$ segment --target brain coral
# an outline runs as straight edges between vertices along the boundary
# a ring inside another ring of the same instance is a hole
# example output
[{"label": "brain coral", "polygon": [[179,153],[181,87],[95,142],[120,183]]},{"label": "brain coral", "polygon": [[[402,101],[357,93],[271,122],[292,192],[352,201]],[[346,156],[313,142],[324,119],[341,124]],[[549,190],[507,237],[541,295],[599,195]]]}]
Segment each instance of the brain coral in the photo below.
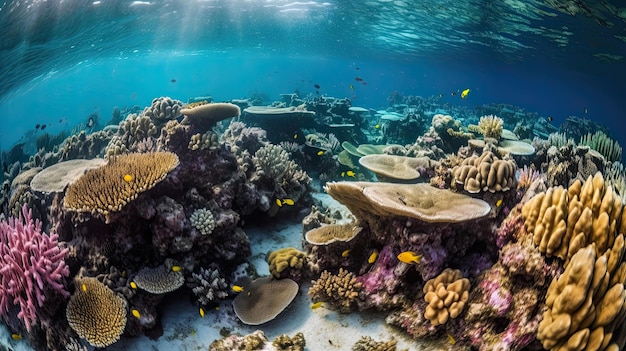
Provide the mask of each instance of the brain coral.
[{"label": "brain coral", "polygon": [[142,192],[148,190],[164,179],[166,175],[178,165],[179,161],[177,156],[170,152],[153,152],[155,153],[121,155],[112,159],[104,166],[90,170],[68,187],[64,200],[64,207],[69,210],[80,212],[100,213],[108,219],[110,213],[120,211],[125,205],[133,200]]},{"label": "brain coral", "polygon": [[435,326],[445,324],[449,318],[455,318],[459,316],[468,300],[469,296],[470,281],[466,278],[462,278],[460,270],[453,270],[448,268],[436,277],[427,281],[423,289],[425,296],[425,300],[428,304],[425,311],[424,316]]},{"label": "brain coral", "polygon": [[67,306],[66,315],[70,327],[75,330],[80,337],[86,339],[92,346],[101,348],[108,346],[116,342],[124,330],[126,323],[126,301],[104,285],[95,278],[84,278],[76,281],[76,291],[72,296]]}]

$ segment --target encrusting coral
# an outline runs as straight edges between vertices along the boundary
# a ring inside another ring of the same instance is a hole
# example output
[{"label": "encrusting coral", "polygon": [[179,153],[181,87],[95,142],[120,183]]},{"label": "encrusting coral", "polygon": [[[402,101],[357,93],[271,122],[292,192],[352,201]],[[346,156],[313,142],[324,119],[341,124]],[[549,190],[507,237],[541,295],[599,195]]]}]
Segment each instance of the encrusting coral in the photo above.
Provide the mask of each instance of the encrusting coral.
[{"label": "encrusting coral", "polygon": [[126,301],[104,285],[95,278],[83,278],[76,281],[76,289],[67,306],[66,315],[69,324],[74,331],[82,338],[86,339],[92,346],[102,348],[110,345],[116,342],[123,332],[126,324]]},{"label": "encrusting coral", "polygon": [[301,271],[306,263],[306,253],[292,247],[288,247],[286,248],[282,248],[272,252],[269,254],[267,260],[269,264],[269,269],[272,276],[278,279],[282,277],[286,272],[291,275],[293,271]]},{"label": "encrusting coral", "polygon": [[179,163],[178,157],[174,154],[169,152],[153,152],[155,153],[122,155],[112,159],[106,165],[90,170],[68,187],[64,200],[64,207],[70,211],[97,213],[102,214],[107,218],[110,213],[119,211],[128,203],[133,200],[141,193],[153,187],[167,176]]},{"label": "encrusting coral", "polygon": [[355,309],[360,295],[363,290],[363,285],[356,280],[356,276],[352,273],[340,267],[338,274],[334,275],[328,271],[324,271],[318,279],[314,281],[308,292],[313,302],[324,302],[328,303],[343,313],[348,313]]},{"label": "encrusting coral", "polygon": [[613,245],[616,234],[624,230],[618,226],[623,210],[622,200],[605,181],[601,173],[597,173],[594,177],[590,177],[583,183],[577,180],[567,190],[560,186],[551,188],[535,196],[523,206],[522,213],[527,231],[533,235],[533,241],[546,256],[556,256],[562,259],[567,263],[577,250],[592,243],[596,244],[597,255],[601,254]]},{"label": "encrusting coral", "polygon": [[470,281],[466,278],[462,278],[460,270],[454,270],[447,268],[438,276],[426,282],[423,289],[425,296],[425,300],[428,304],[425,310],[425,317],[435,326],[445,324],[449,318],[455,318],[459,316],[468,300],[469,296]]},{"label": "encrusting coral", "polygon": [[462,184],[464,189],[470,193],[478,193],[482,191],[499,192],[508,190],[515,186],[516,182],[515,176],[517,167],[513,160],[501,160],[490,151],[484,151],[481,156],[472,156],[464,160],[461,165],[454,167],[452,171],[455,184]]}]

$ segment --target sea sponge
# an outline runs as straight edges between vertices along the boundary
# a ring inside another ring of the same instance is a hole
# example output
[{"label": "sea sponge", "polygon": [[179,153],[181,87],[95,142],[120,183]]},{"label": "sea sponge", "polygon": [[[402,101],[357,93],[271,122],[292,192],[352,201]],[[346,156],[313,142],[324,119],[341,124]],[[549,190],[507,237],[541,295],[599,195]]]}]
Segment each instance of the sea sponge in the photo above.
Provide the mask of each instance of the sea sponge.
[{"label": "sea sponge", "polygon": [[95,278],[83,278],[77,280],[75,293],[71,297],[67,306],[66,315],[69,325],[80,337],[85,339],[94,347],[102,348],[110,345],[116,342],[123,332],[126,324],[126,301],[104,285]]},{"label": "sea sponge", "polygon": [[430,321],[433,326],[445,324],[449,318],[455,318],[459,316],[465,306],[469,297],[470,281],[466,278],[462,278],[460,270],[454,270],[447,268],[435,278],[428,280],[424,286],[425,300],[428,304],[424,313],[424,317]]},{"label": "sea sponge", "polygon": [[216,226],[216,222],[214,217],[212,213],[209,209],[203,208],[201,209],[196,209],[190,217],[190,221],[193,226],[203,235],[207,235],[212,233]]},{"label": "sea sponge", "polygon": [[363,228],[351,222],[350,223],[340,224],[330,224],[321,226],[310,230],[305,233],[305,240],[309,243],[315,245],[328,245],[336,241],[347,242],[351,240],[359,234]]},{"label": "sea sponge", "polygon": [[362,283],[358,282],[354,274],[340,267],[338,274],[335,275],[325,270],[318,279],[314,281],[308,292],[313,302],[317,302],[322,301],[330,304],[343,313],[347,313],[355,308],[363,288]]},{"label": "sea sponge", "polygon": [[539,325],[537,337],[546,350],[618,350],[618,346],[612,342],[614,332],[616,327],[624,322],[626,294],[623,283],[624,275],[619,277],[620,282],[612,283],[610,276],[616,272],[610,270],[616,266],[609,262],[615,261],[616,256],[622,257],[624,251],[623,234],[616,241],[619,245],[619,249],[609,251],[596,259],[596,251],[595,244],[591,244],[577,251],[571,259],[570,263],[560,277],[552,281],[546,296],[546,305],[548,309],[544,312],[542,320]]},{"label": "sea sponge", "polygon": [[287,247],[271,252],[268,256],[269,269],[272,276],[278,279],[281,278],[282,273],[289,268],[297,270],[301,270],[306,262],[306,254],[303,252],[292,247]]},{"label": "sea sponge", "polygon": [[262,277],[248,283],[241,284],[245,290],[233,300],[233,306],[235,313],[242,322],[249,325],[259,325],[270,321],[277,317],[282,311],[286,309],[293,300],[299,291],[299,287],[297,283],[290,279],[282,279],[278,280],[268,277]]},{"label": "sea sponge", "polygon": [[564,260],[566,264],[577,250],[592,243],[596,243],[597,254],[601,254],[613,245],[617,233],[620,228],[620,219],[623,209],[621,198],[615,193],[610,185],[604,181],[603,175],[599,171],[592,179],[591,175],[584,183],[576,180],[567,190],[559,186],[550,188],[545,192],[539,193],[526,203],[521,210],[527,232],[533,235],[533,242],[538,246],[540,251],[549,256],[556,256]]},{"label": "sea sponge", "polygon": [[491,208],[485,201],[449,191],[435,188],[427,184],[403,184],[372,182],[331,182],[326,184],[325,189],[327,193],[347,207],[358,218],[366,218],[371,215],[386,216],[401,216],[413,218],[432,223],[458,223],[480,218],[488,214]]},{"label": "sea sponge", "polygon": [[[176,290],[184,284],[184,277],[179,266],[175,266],[171,259],[166,259],[164,264],[153,268],[145,267],[139,270],[133,279],[137,286],[139,288],[153,294],[164,294]],[[178,269],[174,269],[174,267],[178,267]]]},{"label": "sea sponge", "polygon": [[507,191],[516,184],[516,180],[515,176],[517,167],[513,160],[501,160],[490,151],[484,151],[481,156],[471,156],[464,160],[461,165],[454,167],[452,171],[454,181],[458,184],[462,184],[465,190],[470,193],[477,193],[481,191],[488,191],[492,192]]},{"label": "sea sponge", "polygon": [[154,153],[122,155],[110,160],[108,164],[90,170],[69,186],[66,192],[64,200],[64,207],[70,211],[97,213],[104,215],[107,220],[110,213],[119,211],[128,203],[133,200],[142,192],[149,190],[162,180],[171,171],[179,164],[178,157],[172,152],[155,152]]},{"label": "sea sponge", "polygon": [[419,170],[431,170],[439,164],[437,161],[434,161],[427,157],[409,157],[393,155],[379,154],[372,154],[364,156],[359,159],[359,164],[371,171],[381,178],[389,178],[397,180],[414,180],[420,178],[421,175]]}]

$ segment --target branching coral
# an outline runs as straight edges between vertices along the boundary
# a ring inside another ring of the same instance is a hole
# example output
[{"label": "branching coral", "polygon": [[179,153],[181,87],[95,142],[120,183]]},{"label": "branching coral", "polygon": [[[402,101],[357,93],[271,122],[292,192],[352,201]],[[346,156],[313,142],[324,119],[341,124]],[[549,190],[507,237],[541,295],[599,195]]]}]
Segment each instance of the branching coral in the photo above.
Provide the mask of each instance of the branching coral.
[{"label": "branching coral", "polygon": [[503,128],[503,120],[497,116],[491,115],[481,117],[478,125],[478,129],[485,138],[491,138],[499,140],[502,134]]},{"label": "branching coral", "polygon": [[617,141],[615,141],[603,132],[599,131],[591,135],[590,133],[585,136],[582,136],[579,145],[588,146],[592,149],[597,151],[601,154],[610,162],[621,161],[622,157],[622,148]]},{"label": "branching coral", "polygon": [[191,288],[198,301],[201,306],[206,306],[216,302],[220,299],[226,298],[228,295],[228,285],[224,277],[222,277],[217,267],[210,267],[206,269],[201,267],[199,273],[192,273],[191,277],[187,279],[186,285]]},{"label": "branching coral", "polygon": [[156,152],[145,154],[132,154],[119,156],[113,159],[107,164],[101,167],[90,170],[68,187],[64,200],[64,207],[69,210],[104,214],[106,218],[112,212],[118,212],[128,203],[133,200],[141,193],[153,187],[178,165],[178,158],[175,154],[168,152]]},{"label": "branching coral", "polygon": [[459,316],[468,300],[469,295],[470,281],[466,278],[462,278],[460,270],[453,270],[448,268],[435,278],[427,281],[423,289],[425,296],[425,300],[428,304],[425,310],[425,317],[430,321],[432,325],[438,325],[445,324],[449,318],[455,318]]},{"label": "branching coral", "polygon": [[210,210],[205,208],[201,208],[203,209],[198,209],[193,212],[190,218],[191,224],[203,235],[207,235],[212,233],[216,226],[215,218],[214,217]]},{"label": "branching coral", "polygon": [[461,165],[454,167],[453,172],[454,181],[458,184],[463,184],[464,189],[471,193],[477,193],[481,191],[488,191],[493,192],[502,191],[506,191],[515,185],[516,181],[515,177],[516,165],[513,160],[501,160],[490,151],[484,151],[481,156],[472,156],[463,161]]},{"label": "branching coral", "polygon": [[583,183],[577,180],[567,190],[562,187],[553,187],[535,196],[523,206],[522,213],[527,231],[532,234],[534,243],[539,246],[539,250],[549,256],[556,256],[562,259],[567,263],[577,250],[592,243],[596,244],[597,253],[601,254],[612,246],[616,235],[618,231],[623,208],[621,199],[605,181],[601,173],[597,173],[594,177],[590,177]]},{"label": "branching coral", "polygon": [[50,298],[57,294],[67,297],[69,295],[64,286],[64,277],[69,276],[69,269],[64,260],[67,249],[61,250],[58,244],[58,235],[54,234],[48,235],[41,230],[42,223],[38,220],[32,220],[32,212],[24,205],[22,209],[22,216],[18,218],[11,217],[8,221],[0,221],[0,315],[6,318],[13,318],[8,313],[12,305],[19,306],[21,311],[16,316],[23,321],[28,331],[30,331],[37,318],[38,310],[46,304]]},{"label": "branching coral", "polygon": [[308,293],[311,297],[312,301],[316,302],[320,301],[329,303],[343,313],[347,313],[355,308],[363,288],[362,283],[358,282],[354,274],[340,267],[338,274],[335,275],[327,271],[322,272],[318,280],[314,281]]}]

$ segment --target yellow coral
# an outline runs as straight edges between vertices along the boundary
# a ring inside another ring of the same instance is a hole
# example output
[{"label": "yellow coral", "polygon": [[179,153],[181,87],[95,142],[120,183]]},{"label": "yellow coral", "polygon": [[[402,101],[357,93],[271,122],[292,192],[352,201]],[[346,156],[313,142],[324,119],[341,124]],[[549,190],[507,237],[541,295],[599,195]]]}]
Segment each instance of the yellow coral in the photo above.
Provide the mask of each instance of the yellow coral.
[{"label": "yellow coral", "polygon": [[424,313],[424,317],[430,321],[433,326],[445,324],[449,318],[455,318],[459,316],[468,300],[469,296],[470,281],[466,278],[462,278],[460,270],[453,270],[448,268],[436,277],[427,281],[423,289],[425,296],[425,300],[428,304]]},{"label": "yellow coral", "polygon": [[[111,160],[104,166],[90,170],[69,186],[64,199],[64,207],[70,211],[97,213],[104,215],[107,219],[109,214],[120,211],[126,204],[133,200],[141,193],[153,187],[178,165],[178,157],[170,152],[156,152],[154,153],[121,155]],[[133,180],[129,182],[125,181],[125,175],[130,175]]]},{"label": "yellow coral", "polygon": [[567,263],[577,250],[595,242],[598,256],[613,246],[615,237],[620,228],[620,218],[624,209],[620,198],[604,180],[602,174],[598,172],[592,179],[591,175],[583,184],[577,179],[567,190],[561,187],[554,187],[545,192],[539,193],[525,204],[522,209],[522,215],[528,233],[532,234],[534,243],[538,246],[540,251],[549,256],[556,256],[562,259]]},{"label": "yellow coral", "polygon": [[478,126],[479,129],[485,138],[493,138],[499,140],[502,134],[503,128],[503,120],[497,116],[491,115],[481,117]]},{"label": "yellow coral", "polygon": [[105,347],[115,343],[123,332],[126,324],[126,301],[104,285],[95,278],[84,278],[76,281],[76,291],[72,296],[67,306],[66,315],[70,327],[75,330],[80,337],[86,339],[92,346],[100,348]]},{"label": "yellow coral", "polygon": [[281,273],[288,268],[290,268],[298,270],[302,269],[306,259],[306,254],[303,252],[292,247],[287,247],[271,252],[268,256],[269,269],[271,274],[276,278],[281,278]]},{"label": "yellow coral", "polygon": [[[616,263],[621,261],[624,251],[624,235],[619,235],[615,240],[615,245],[604,254],[596,259],[596,248],[594,243],[577,251],[571,259],[570,263],[559,278],[553,280],[547,292],[546,301],[547,308],[539,325],[537,337],[545,349],[552,350],[608,350],[619,349],[612,338],[616,327],[624,322],[626,294],[624,287],[624,274],[620,273],[626,265],[623,261],[618,268]],[[612,275],[617,275],[618,279],[613,279]]]}]

